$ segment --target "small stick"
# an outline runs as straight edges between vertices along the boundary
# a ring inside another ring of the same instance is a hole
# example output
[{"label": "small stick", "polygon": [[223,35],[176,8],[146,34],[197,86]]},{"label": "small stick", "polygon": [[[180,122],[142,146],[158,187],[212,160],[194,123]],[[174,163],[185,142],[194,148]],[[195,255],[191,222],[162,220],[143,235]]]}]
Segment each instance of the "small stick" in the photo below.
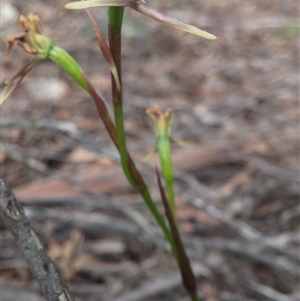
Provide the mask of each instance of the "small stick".
[{"label": "small stick", "polygon": [[18,246],[23,256],[27,261],[32,272],[39,285],[42,292],[48,301],[73,301],[73,300],[69,293],[68,289],[61,279],[54,263],[48,255],[42,243],[33,230],[26,216],[22,205],[18,202],[10,188],[6,184],[3,179],[0,179],[0,215],[9,230],[13,235]]}]

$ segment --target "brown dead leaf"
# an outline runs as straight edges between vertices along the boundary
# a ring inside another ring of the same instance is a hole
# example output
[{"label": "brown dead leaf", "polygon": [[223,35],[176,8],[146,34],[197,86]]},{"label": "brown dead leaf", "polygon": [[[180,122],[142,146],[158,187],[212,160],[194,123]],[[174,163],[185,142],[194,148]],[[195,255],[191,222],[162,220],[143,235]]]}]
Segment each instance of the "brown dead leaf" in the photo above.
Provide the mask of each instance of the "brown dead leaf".
[{"label": "brown dead leaf", "polygon": [[82,253],[84,254],[79,254],[74,262],[74,266],[75,270],[79,272],[80,271],[85,268],[90,267],[95,267],[99,266],[101,262],[94,255],[87,253]]},{"label": "brown dead leaf", "polygon": [[222,186],[217,190],[219,196],[222,197],[228,197],[232,195],[237,189],[243,190],[247,188],[253,176],[253,173],[255,169],[252,165],[248,165],[245,170],[242,171],[237,173],[232,177]]},{"label": "brown dead leaf", "polygon": [[100,255],[119,255],[124,254],[126,250],[126,246],[124,242],[119,240],[113,239],[103,239],[99,241],[97,241],[89,245],[89,250],[95,254],[99,256]]},{"label": "brown dead leaf", "polygon": [[[228,155],[226,152],[213,148],[204,148],[195,146],[191,147],[183,148],[176,150],[172,153],[174,168],[182,171],[189,172],[197,171],[200,169],[216,164],[227,162],[232,162],[232,161],[236,162],[237,160]],[[159,159],[156,155],[149,163],[152,165],[159,165]]]},{"label": "brown dead leaf", "polygon": [[180,230],[184,232],[185,233],[190,235],[194,233],[194,229],[193,225],[189,222],[181,222],[180,225]]},{"label": "brown dead leaf", "polygon": [[203,224],[216,224],[218,223],[217,219],[213,217],[209,214],[204,211],[200,210],[195,210],[194,208],[195,219],[199,222]]},{"label": "brown dead leaf", "polygon": [[75,149],[68,155],[67,160],[71,162],[90,162],[99,160],[101,157],[96,153],[91,151],[84,148],[80,148],[80,147]]},{"label": "brown dead leaf", "polygon": [[73,230],[71,233],[69,240],[68,240],[62,244],[52,239],[49,240],[48,249],[49,256],[58,263],[62,276],[64,280],[68,281],[73,278],[77,270],[75,264],[77,256],[77,251],[83,239],[83,235],[81,231],[77,230]]},{"label": "brown dead leaf", "polygon": [[206,296],[206,301],[217,301],[218,299],[217,294],[218,296],[218,290],[215,286],[208,282],[203,282],[200,287],[200,289]]},{"label": "brown dead leaf", "polygon": [[6,153],[2,151],[0,151],[0,163],[3,163],[7,157]]},{"label": "brown dead leaf", "polygon": [[94,121],[94,119],[87,116],[77,116],[74,121],[75,124],[79,127],[89,132],[92,132],[98,129],[99,127],[99,123]]},{"label": "brown dead leaf", "polygon": [[81,231],[77,230],[73,230],[71,234],[70,238],[63,246],[62,253],[62,257],[60,266],[62,271],[62,275],[65,280],[67,281],[73,278],[73,277],[76,272],[76,271],[74,263],[76,260],[78,247],[79,247],[83,239],[83,234]]},{"label": "brown dead leaf", "polygon": [[74,188],[67,183],[67,181],[56,179],[51,179],[42,181],[27,185],[19,188],[14,191],[15,194],[18,199],[26,200],[27,199],[33,201],[36,199],[42,200],[43,196],[47,199],[50,195],[52,199],[56,199],[71,198],[80,195],[77,189]]},{"label": "brown dead leaf", "polygon": [[58,260],[62,253],[62,247],[61,243],[60,243],[56,240],[50,237],[49,237],[47,241],[47,251],[50,257],[54,260]]},{"label": "brown dead leaf", "polygon": [[12,142],[18,142],[21,137],[22,133],[22,130],[19,128],[13,128],[11,131],[10,137]]},{"label": "brown dead leaf", "polygon": [[254,137],[253,138],[248,140],[244,147],[245,152],[255,153],[261,155],[268,155],[270,152],[270,145],[265,141],[267,140],[260,140]]},{"label": "brown dead leaf", "polygon": [[180,220],[186,220],[192,218],[196,217],[195,216],[195,208],[193,208],[189,206],[183,206],[185,207],[181,206],[183,207],[177,208],[177,213],[179,221]]},{"label": "brown dead leaf", "polygon": [[107,92],[111,89],[111,80],[110,76],[108,76],[96,75],[92,77],[91,81],[95,83],[95,85],[103,94]]}]

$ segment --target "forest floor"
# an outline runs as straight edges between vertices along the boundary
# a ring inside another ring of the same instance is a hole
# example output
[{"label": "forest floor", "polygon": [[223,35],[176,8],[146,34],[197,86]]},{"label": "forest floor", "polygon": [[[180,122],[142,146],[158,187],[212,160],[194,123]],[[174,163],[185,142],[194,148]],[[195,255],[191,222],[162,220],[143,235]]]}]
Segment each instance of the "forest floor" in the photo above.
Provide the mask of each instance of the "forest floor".
[{"label": "forest floor", "polygon": [[[146,164],[141,161],[155,146],[155,134],[150,120],[145,111],[156,104],[164,110],[170,107],[173,111],[172,136],[188,143],[188,147],[173,146],[178,214],[183,237],[197,277],[199,291],[205,301],[257,300],[300,301],[299,207],[299,3],[295,0],[265,0],[189,1],[188,5],[179,0],[152,1],[146,5],[212,32],[219,38],[215,41],[209,41],[163,26],[127,8],[123,28],[123,73],[125,124],[129,148],[142,171],[156,201],[160,202],[154,171],[157,157]],[[99,301],[187,301],[174,261],[140,196],[128,186],[119,167],[117,153],[109,138],[90,98],[56,65],[46,60],[36,66],[1,108],[1,163],[3,176],[25,208],[34,228],[55,261],[76,300]],[[34,12],[40,16],[45,34],[75,57],[99,92],[103,93],[110,107],[110,73],[99,52],[92,26],[84,11],[70,11],[65,9],[66,0],[25,1],[7,0],[2,5],[1,52],[2,86],[31,56],[15,46],[8,59],[4,58],[8,37],[20,31],[17,22],[19,15]],[[0,222],[0,265],[1,301],[43,301],[33,277],[7,229]],[[105,7],[91,10],[102,30],[106,32],[107,13]]]}]

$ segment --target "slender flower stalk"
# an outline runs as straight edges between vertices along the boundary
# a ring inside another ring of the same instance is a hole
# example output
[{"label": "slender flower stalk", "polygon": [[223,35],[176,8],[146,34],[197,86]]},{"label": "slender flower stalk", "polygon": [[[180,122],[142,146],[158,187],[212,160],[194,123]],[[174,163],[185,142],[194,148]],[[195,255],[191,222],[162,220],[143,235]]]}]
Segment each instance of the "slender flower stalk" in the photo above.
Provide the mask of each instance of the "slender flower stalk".
[{"label": "slender flower stalk", "polygon": [[124,126],[123,102],[122,87],[121,60],[121,32],[124,10],[124,8],[120,7],[110,7],[108,10],[109,22],[108,26],[109,36],[109,44],[111,53],[115,63],[120,83],[120,89],[117,88],[117,84],[114,77],[111,77],[112,85],[112,95],[114,111],[115,121],[118,135],[120,151],[121,160],[121,164],[124,172],[128,180],[133,187],[137,189],[136,184],[130,172],[128,162],[127,153],[126,138]]},{"label": "slender flower stalk", "polygon": [[174,219],[177,224],[177,219],[175,199],[174,188],[173,166],[171,154],[171,148],[170,144],[171,140],[171,124],[172,112],[169,108],[164,114],[158,107],[154,107],[147,110],[147,114],[151,117],[155,128],[157,144],[157,147],[160,159],[160,164],[162,169],[162,173],[166,184],[166,188],[168,199],[169,205]]},{"label": "slender flower stalk", "polygon": [[124,7],[110,7],[108,10],[109,22],[108,26],[109,36],[109,45],[118,73],[118,77],[120,81],[120,85],[121,89],[118,89],[113,74],[111,78],[112,82],[112,90],[114,113],[118,138],[119,148],[121,159],[121,164],[125,175],[130,183],[140,194],[162,230],[171,247],[172,252],[177,259],[177,251],[175,247],[173,237],[163,218],[159,212],[154,202],[153,201],[148,189],[143,180],[134,163],[128,155],[126,140],[126,135],[124,125],[123,100],[121,63],[121,31],[124,11]]}]

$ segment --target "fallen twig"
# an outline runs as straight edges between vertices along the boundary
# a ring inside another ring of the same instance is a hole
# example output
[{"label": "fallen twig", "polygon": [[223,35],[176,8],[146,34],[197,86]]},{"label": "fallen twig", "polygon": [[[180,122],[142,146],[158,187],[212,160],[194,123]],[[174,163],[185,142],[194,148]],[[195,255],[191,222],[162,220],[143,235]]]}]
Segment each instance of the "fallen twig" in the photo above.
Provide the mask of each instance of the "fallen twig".
[{"label": "fallen twig", "polygon": [[35,278],[39,284],[41,290],[48,301],[71,301],[73,300],[69,293],[68,289],[61,279],[55,265],[48,255],[42,243],[37,236],[31,226],[26,216],[23,208],[17,200],[10,189],[2,179],[0,181],[0,214],[5,224],[13,235],[18,246],[23,256],[27,261]]}]

